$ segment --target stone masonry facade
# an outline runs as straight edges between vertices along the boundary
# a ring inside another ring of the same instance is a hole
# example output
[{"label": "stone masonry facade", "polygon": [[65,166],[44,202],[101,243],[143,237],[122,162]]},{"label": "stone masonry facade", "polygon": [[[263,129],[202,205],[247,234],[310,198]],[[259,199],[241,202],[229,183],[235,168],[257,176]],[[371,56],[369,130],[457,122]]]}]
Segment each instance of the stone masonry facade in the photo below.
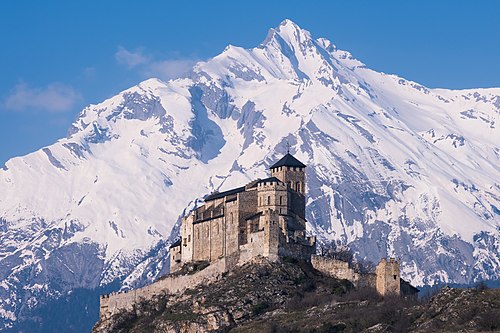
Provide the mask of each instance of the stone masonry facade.
[{"label": "stone masonry facade", "polygon": [[223,192],[210,194],[205,200],[205,204],[198,208],[190,215],[182,219],[180,239],[170,247],[170,272],[177,272],[185,263],[200,261],[213,262],[229,256],[237,256],[243,261],[253,257],[260,256],[273,260],[286,256],[307,259],[316,252],[315,238],[306,236],[305,203],[305,165],[288,153],[279,161],[271,167],[271,177],[253,181],[244,186]]}]

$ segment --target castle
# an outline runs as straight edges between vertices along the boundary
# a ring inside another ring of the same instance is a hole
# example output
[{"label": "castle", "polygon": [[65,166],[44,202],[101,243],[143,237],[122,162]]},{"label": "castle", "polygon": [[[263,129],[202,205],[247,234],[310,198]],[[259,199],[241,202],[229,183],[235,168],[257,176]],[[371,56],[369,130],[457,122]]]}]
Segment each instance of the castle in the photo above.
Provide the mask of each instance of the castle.
[{"label": "castle", "polygon": [[[177,293],[200,284],[205,284],[217,281],[224,273],[257,257],[263,257],[275,262],[284,256],[309,261],[315,269],[334,278],[350,280],[356,287],[373,287],[382,295],[416,294],[418,290],[400,278],[400,261],[391,258],[387,261],[384,257],[377,266],[374,273],[364,274],[358,273],[346,262],[316,255],[316,238],[306,235],[305,203],[306,183],[305,165],[288,153],[270,167],[271,177],[253,181],[244,186],[222,192],[213,193],[205,198],[205,204],[199,207],[181,220],[180,239],[170,246],[170,275],[140,289],[101,296],[100,303],[101,316],[108,316],[121,309],[132,309],[135,302],[146,299],[163,292]],[[184,274],[183,268],[198,263],[209,264],[204,269],[190,274]]]},{"label": "castle", "polygon": [[211,262],[225,258],[232,257],[241,262],[251,257],[262,256],[274,260],[286,256],[308,259],[316,252],[316,238],[306,236],[305,203],[305,165],[288,153],[270,168],[271,177],[253,181],[245,186],[218,193],[214,193],[205,198],[205,204],[197,209],[190,215],[182,219],[180,239],[170,247],[170,273],[178,271],[184,264],[195,261],[206,261]]}]

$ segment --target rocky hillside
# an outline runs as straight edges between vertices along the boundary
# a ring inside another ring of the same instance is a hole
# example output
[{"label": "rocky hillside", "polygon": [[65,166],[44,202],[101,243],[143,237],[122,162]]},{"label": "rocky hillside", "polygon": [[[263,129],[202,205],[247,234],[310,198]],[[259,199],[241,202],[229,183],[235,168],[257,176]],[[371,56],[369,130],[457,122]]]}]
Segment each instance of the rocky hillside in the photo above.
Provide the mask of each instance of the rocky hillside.
[{"label": "rocky hillside", "polygon": [[464,290],[446,288],[429,300],[420,302],[393,297],[380,298],[372,289],[355,290],[348,281],[333,279],[322,275],[307,264],[290,260],[272,264],[263,258],[229,273],[216,283],[191,289],[180,295],[162,295],[138,304],[134,311],[118,313],[108,319],[100,321],[93,329],[93,333],[158,332],[333,332],[433,332],[453,331],[472,332],[500,329],[500,319],[497,315],[500,310],[500,290]]}]

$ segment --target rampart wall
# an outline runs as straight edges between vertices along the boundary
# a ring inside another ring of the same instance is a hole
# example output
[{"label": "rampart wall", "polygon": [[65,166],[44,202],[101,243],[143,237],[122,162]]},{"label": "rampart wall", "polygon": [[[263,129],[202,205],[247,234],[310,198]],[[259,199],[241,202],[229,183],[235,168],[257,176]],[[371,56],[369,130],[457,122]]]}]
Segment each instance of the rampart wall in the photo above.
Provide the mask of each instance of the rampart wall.
[{"label": "rampart wall", "polygon": [[181,292],[188,288],[191,288],[201,284],[207,284],[216,281],[221,277],[222,273],[226,271],[226,260],[219,260],[212,263],[204,269],[191,275],[172,276],[168,276],[159,280],[152,284],[135,290],[123,292],[114,293],[107,295],[101,295],[100,300],[100,313],[101,317],[108,317],[120,310],[132,310],[135,303],[145,299],[149,299],[155,295],[163,293],[171,294]]},{"label": "rampart wall", "polygon": [[314,268],[319,271],[329,276],[340,279],[346,279],[350,281],[356,285],[360,277],[352,268],[349,268],[349,264],[343,261],[316,255],[311,255],[311,263]]}]

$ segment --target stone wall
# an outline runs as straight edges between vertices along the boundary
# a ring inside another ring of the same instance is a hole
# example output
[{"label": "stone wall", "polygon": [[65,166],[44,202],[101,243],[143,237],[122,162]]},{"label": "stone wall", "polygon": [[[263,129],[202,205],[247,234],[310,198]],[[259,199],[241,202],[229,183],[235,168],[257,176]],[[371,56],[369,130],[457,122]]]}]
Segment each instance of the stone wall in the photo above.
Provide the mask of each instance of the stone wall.
[{"label": "stone wall", "polygon": [[[168,275],[149,285],[135,290],[101,295],[100,300],[100,317],[107,318],[120,310],[132,310],[136,303],[162,293],[171,294],[176,293],[180,293],[189,288],[195,287],[201,284],[207,284],[215,282],[221,278],[223,273],[229,271],[238,265],[242,265],[256,258],[255,251],[263,251],[261,244],[262,240],[257,240],[264,236],[264,231],[252,234],[256,241],[243,246],[242,251],[234,253],[221,259],[214,261],[204,269],[191,275],[186,275],[174,276]],[[268,259],[276,260],[277,257]]]},{"label": "stone wall", "polygon": [[296,243],[293,241],[286,243],[281,243],[278,248],[278,253],[280,257],[291,257],[304,260],[309,261],[312,255],[316,252],[316,248],[307,244]]},{"label": "stone wall", "polygon": [[181,260],[183,263],[188,262],[193,260],[193,229],[194,215],[190,215],[182,219],[181,230]]},{"label": "stone wall", "polygon": [[264,240],[263,245],[264,251],[264,255],[272,260],[278,260],[278,254],[279,238],[281,233],[279,223],[279,215],[275,211],[271,210],[266,210],[261,217],[261,223],[264,227]]},{"label": "stone wall", "polygon": [[192,243],[193,251],[193,261],[211,261],[219,259],[223,254],[224,240],[224,236],[226,233],[224,229],[225,226],[224,221],[225,216],[219,216],[221,217],[214,218],[200,222],[195,222],[193,229],[193,239]]},{"label": "stone wall", "polygon": [[348,263],[343,261],[316,255],[311,255],[311,263],[314,268],[322,273],[335,278],[342,279],[346,279],[352,282],[356,286],[359,279],[359,275],[351,268],[350,268]]},{"label": "stone wall", "polygon": [[250,233],[248,236],[248,243],[240,246],[240,261],[243,262],[249,261],[253,257],[260,255],[264,256],[264,249],[263,245],[264,243],[264,230],[256,232]]},{"label": "stone wall", "polygon": [[152,284],[138,289],[126,292],[113,293],[108,295],[102,295],[100,299],[100,315],[105,318],[110,316],[120,310],[132,310],[135,303],[145,299],[149,299],[153,296],[162,293],[170,294],[183,292],[186,288],[192,288],[200,284],[206,284],[217,281],[221,276],[223,272],[227,271],[226,260],[217,260],[204,269],[191,275],[173,276],[168,276],[159,280]]},{"label": "stone wall", "polygon": [[299,216],[300,218],[305,220],[305,198],[304,194],[290,190],[289,193],[291,205],[290,203],[290,211],[295,214]]},{"label": "stone wall", "polygon": [[246,218],[257,212],[256,208],[258,200],[257,197],[257,191],[254,189],[248,189],[244,192],[238,193],[238,209],[237,207],[238,215],[238,224],[239,228],[238,233],[238,245],[246,244],[247,242]]},{"label": "stone wall", "polygon": [[239,212],[238,208],[240,199],[239,198],[240,194],[237,194],[237,199],[225,203],[225,226],[224,224],[225,233],[224,237],[225,255],[227,256],[237,252],[239,243],[239,231],[240,233],[239,224]]}]

